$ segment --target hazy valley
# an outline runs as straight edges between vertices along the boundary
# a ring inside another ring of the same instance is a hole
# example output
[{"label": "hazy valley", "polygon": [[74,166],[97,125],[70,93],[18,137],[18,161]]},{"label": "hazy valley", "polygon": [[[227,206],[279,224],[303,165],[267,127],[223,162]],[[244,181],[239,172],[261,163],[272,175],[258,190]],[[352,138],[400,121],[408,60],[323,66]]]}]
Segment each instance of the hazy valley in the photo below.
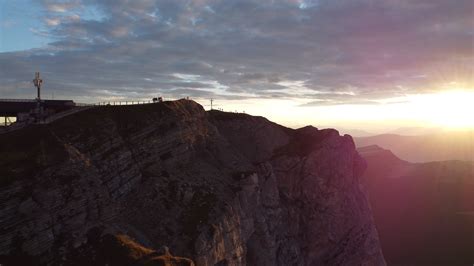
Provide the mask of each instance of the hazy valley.
[{"label": "hazy valley", "polygon": [[375,221],[380,238],[384,255],[388,265],[470,265],[474,259],[474,162],[458,161],[454,160],[424,163],[411,163],[400,159],[390,151],[374,145],[358,148],[359,153],[367,161],[368,167],[363,176],[369,188],[370,201]]},{"label": "hazy valley", "polygon": [[470,161],[474,161],[474,131],[470,130],[456,131],[439,131],[439,132],[427,130],[429,133],[426,134],[412,135],[384,134],[372,136],[354,138],[357,147],[363,147],[373,145],[377,145],[393,152],[397,157],[410,162],[425,162],[453,160]]}]

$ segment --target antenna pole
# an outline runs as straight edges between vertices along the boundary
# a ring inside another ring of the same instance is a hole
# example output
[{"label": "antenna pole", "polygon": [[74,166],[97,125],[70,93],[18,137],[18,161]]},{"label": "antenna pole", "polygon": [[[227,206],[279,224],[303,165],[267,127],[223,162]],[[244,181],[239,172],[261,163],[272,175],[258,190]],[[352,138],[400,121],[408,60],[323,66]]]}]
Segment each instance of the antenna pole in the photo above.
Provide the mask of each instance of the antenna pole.
[{"label": "antenna pole", "polygon": [[213,110],[213,100],[211,97],[210,101],[211,105],[211,110]]}]

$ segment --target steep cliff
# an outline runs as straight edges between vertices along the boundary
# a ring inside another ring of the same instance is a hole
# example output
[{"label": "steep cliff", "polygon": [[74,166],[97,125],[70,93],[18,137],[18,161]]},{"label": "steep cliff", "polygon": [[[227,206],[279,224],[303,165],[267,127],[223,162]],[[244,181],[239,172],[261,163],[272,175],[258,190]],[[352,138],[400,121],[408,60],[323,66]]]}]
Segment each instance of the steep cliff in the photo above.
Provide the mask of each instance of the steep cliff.
[{"label": "steep cliff", "polygon": [[215,111],[207,112],[193,101],[180,100],[139,106],[104,106],[78,113],[50,124],[33,126],[13,133],[0,135],[0,260],[28,258],[37,263],[79,265],[78,258],[86,256],[98,240],[108,235],[126,235],[142,245],[156,249],[166,245],[174,254],[193,259],[197,265],[385,265],[364,187],[359,178],[366,166],[356,151],[351,136],[340,136],[336,130],[320,130],[310,127],[293,130],[280,126],[260,117]]}]

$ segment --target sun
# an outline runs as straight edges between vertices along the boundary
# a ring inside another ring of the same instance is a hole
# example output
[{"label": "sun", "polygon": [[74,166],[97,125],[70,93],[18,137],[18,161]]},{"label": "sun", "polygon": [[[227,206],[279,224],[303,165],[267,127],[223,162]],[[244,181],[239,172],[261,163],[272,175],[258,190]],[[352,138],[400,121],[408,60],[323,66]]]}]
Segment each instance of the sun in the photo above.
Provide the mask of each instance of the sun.
[{"label": "sun", "polygon": [[432,94],[415,95],[410,98],[416,108],[418,113],[425,121],[438,126],[455,129],[474,129],[474,89],[452,89]]}]

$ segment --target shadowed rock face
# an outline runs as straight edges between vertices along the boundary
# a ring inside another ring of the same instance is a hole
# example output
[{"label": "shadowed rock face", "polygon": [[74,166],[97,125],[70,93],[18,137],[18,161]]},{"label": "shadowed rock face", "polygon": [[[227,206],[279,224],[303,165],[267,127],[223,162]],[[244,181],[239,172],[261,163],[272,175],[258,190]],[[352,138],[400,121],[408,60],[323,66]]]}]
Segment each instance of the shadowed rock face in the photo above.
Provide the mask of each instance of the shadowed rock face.
[{"label": "shadowed rock face", "polygon": [[336,130],[321,130],[311,127],[294,130],[280,126],[260,117],[214,111],[205,112],[201,106],[191,101],[179,101],[137,106],[106,106],[88,110],[50,124],[27,128],[14,133],[0,136],[0,231],[0,253],[4,258],[32,258],[41,264],[73,264],[94,250],[96,241],[108,235],[126,235],[141,245],[154,249],[167,245],[174,254],[192,259],[198,265],[384,265],[383,259],[364,188],[359,178],[365,168],[365,163],[355,150],[351,136],[340,136]]}]

